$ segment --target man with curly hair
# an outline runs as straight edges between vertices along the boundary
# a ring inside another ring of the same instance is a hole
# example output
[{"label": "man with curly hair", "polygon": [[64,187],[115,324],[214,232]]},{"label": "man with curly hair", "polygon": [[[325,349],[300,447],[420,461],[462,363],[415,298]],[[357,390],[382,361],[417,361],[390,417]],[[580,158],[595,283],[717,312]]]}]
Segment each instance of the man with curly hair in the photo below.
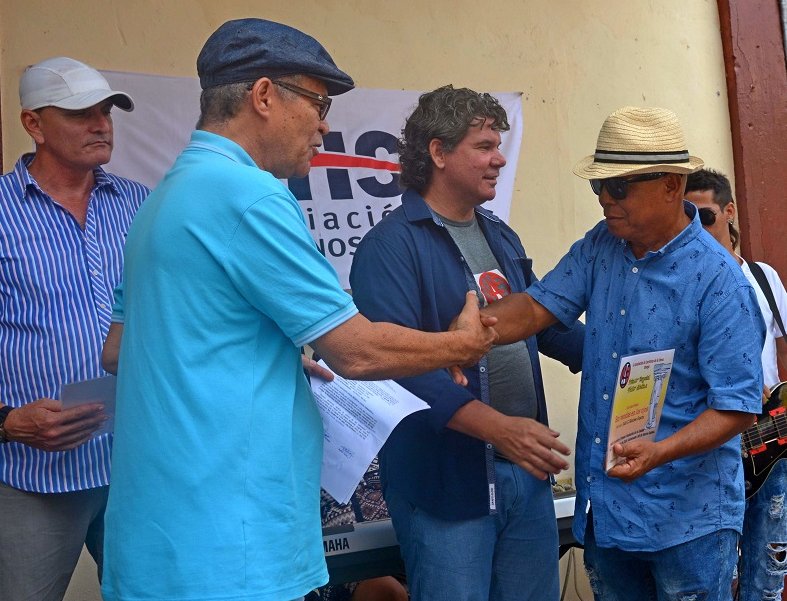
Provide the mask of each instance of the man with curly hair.
[{"label": "man with curly hair", "polygon": [[[553,329],[511,345],[495,347],[476,365],[464,371],[469,386],[456,385],[446,370],[436,370],[421,376],[402,379],[398,382],[430,404],[431,409],[410,415],[398,426],[380,453],[384,492],[403,555],[413,601],[558,599],[558,536],[548,476],[566,468],[569,450],[548,426],[538,349],[579,371],[584,328],[579,324],[566,334]],[[502,133],[510,129],[505,111],[493,96],[448,85],[423,95],[406,124],[399,145],[403,205],[372,229],[358,246],[351,273],[351,283],[357,308],[372,321],[387,321],[427,331],[445,331],[462,305],[467,287],[475,289],[482,305],[496,302],[513,291],[522,291],[536,280],[517,233],[480,205],[495,197],[497,178],[506,161],[499,149]]]}]

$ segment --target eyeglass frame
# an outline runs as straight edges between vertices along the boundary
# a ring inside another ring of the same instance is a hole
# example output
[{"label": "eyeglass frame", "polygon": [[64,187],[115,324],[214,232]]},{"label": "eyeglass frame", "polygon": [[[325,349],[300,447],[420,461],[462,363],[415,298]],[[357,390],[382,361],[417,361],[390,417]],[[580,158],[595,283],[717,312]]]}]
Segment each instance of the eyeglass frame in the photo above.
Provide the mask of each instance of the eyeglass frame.
[{"label": "eyeglass frame", "polygon": [[319,117],[321,121],[325,120],[331,106],[332,100],[329,96],[320,94],[293,84],[274,79],[271,79],[272,83],[295,93],[311,99],[317,102],[319,107]]},{"label": "eyeglass frame", "polygon": [[600,196],[602,190],[605,186],[609,194],[614,200],[619,201],[625,200],[628,194],[628,184],[633,183],[656,180],[668,175],[668,172],[654,172],[642,174],[632,176],[628,178],[620,177],[615,177],[600,179],[590,179],[589,181],[591,188],[596,195]]}]

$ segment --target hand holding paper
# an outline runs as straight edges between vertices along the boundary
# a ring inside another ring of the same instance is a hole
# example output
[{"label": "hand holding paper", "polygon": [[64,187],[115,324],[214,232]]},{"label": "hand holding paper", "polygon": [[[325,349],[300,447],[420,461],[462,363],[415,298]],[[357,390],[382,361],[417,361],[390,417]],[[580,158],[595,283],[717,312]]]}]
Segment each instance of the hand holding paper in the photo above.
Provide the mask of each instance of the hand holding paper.
[{"label": "hand holding paper", "polygon": [[624,444],[616,443],[613,447],[613,451],[618,463],[608,470],[607,474],[611,477],[619,478],[627,482],[631,481],[641,476],[662,463],[657,452],[659,444],[647,439],[639,439]]},{"label": "hand holding paper", "polygon": [[[320,379],[312,371],[312,391],[323,419],[324,443],[321,486],[340,503],[347,503],[368,466],[394,428],[404,417],[418,410],[427,409],[428,405],[391,380],[372,382],[347,380],[336,375],[331,383]],[[318,365],[326,366],[321,360]]]},{"label": "hand holding paper", "polygon": [[[632,445],[633,441],[654,441],[668,387],[674,353],[674,348],[621,357],[618,372],[618,378],[613,400],[607,444],[605,467],[608,475],[633,479],[655,466],[648,457],[652,454],[652,445]],[[612,471],[612,467],[622,462],[629,465],[621,470]],[[617,453],[618,448],[624,452],[623,457]]]},{"label": "hand holding paper", "polygon": [[63,451],[75,448],[86,442],[106,420],[102,405],[94,403],[64,409],[60,401],[46,398],[42,398],[15,409],[9,415],[4,425],[7,434],[10,440],[46,451]]},{"label": "hand holding paper", "polygon": [[63,385],[60,396],[64,410],[69,408],[78,409],[82,407],[100,405],[102,409],[102,418],[101,427],[92,432],[92,436],[112,432],[114,428],[116,382],[116,376],[107,376]]}]

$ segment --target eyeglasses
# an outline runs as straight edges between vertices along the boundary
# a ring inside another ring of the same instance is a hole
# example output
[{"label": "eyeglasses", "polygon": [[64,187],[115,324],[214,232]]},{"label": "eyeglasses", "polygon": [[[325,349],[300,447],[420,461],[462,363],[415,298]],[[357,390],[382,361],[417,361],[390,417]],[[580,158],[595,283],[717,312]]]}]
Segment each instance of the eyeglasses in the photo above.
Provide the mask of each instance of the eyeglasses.
[{"label": "eyeglasses", "polygon": [[277,80],[272,80],[273,83],[290,91],[301,95],[316,101],[319,107],[319,117],[321,121],[326,119],[329,110],[332,102],[331,98],[325,95],[319,94],[293,84],[287,83]]},{"label": "eyeglasses", "polygon": [[620,201],[626,198],[628,191],[628,184],[633,183],[658,179],[663,177],[668,174],[664,172],[656,172],[637,175],[627,178],[617,177],[602,179],[591,179],[590,184],[593,191],[598,197],[601,193],[602,189],[606,188],[610,196],[615,200]]},{"label": "eyeglasses", "polygon": [[703,226],[710,226],[714,224],[719,213],[710,208],[698,208],[699,218],[700,221]]}]

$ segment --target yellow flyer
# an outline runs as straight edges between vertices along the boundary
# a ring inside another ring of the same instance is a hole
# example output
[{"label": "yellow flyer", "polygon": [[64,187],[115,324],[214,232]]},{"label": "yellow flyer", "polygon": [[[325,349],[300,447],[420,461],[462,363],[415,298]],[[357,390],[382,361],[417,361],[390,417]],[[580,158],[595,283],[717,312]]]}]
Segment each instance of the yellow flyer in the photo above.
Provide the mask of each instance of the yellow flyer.
[{"label": "yellow flyer", "polygon": [[632,355],[621,358],[618,373],[618,378],[611,415],[606,458],[606,472],[619,462],[612,450],[614,444],[623,443],[642,438],[653,439],[657,430],[672,368],[674,353],[674,349]]}]

